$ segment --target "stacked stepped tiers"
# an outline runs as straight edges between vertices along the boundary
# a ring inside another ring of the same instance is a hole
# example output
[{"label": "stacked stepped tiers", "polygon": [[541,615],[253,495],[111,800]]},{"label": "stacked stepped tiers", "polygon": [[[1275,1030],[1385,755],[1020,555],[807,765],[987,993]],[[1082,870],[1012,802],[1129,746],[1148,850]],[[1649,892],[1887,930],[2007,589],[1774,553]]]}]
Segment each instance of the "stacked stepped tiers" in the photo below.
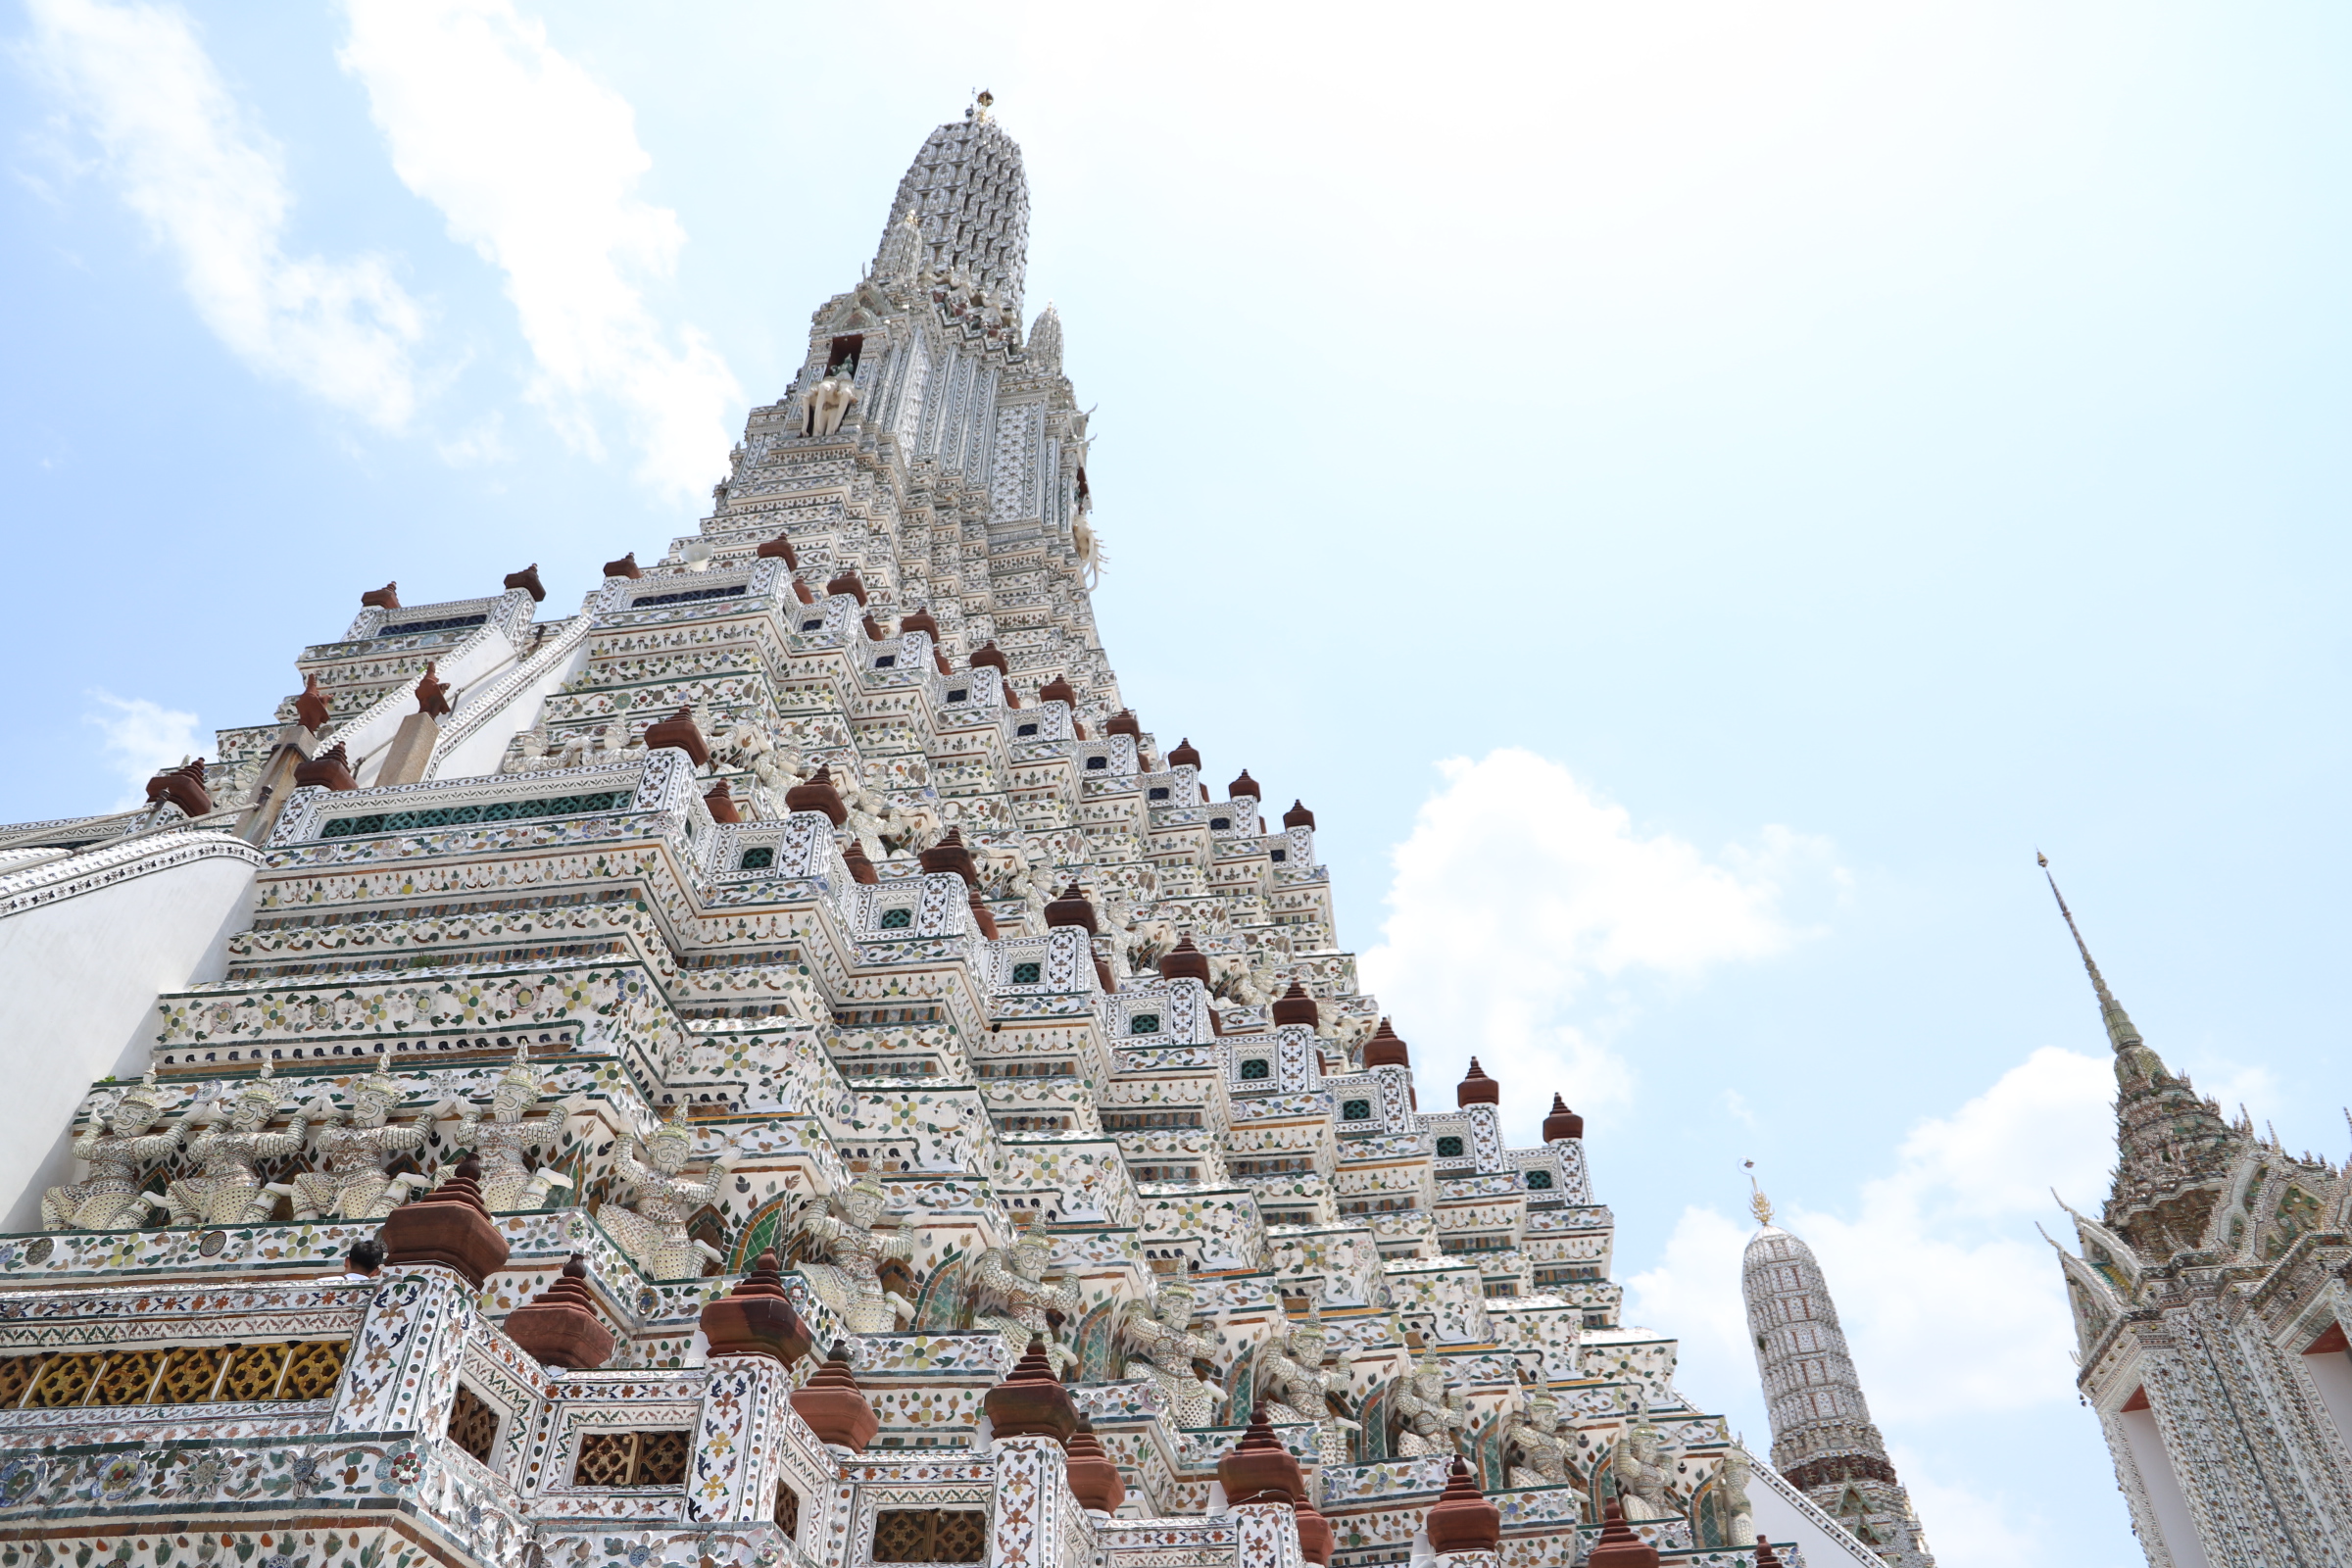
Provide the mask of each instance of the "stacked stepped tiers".
[{"label": "stacked stepped tiers", "polygon": [[[140,1016],[134,1039],[79,1043],[77,1108],[24,1130],[26,1189],[0,1250],[0,1547],[120,1562],[768,1563],[1400,1564],[1420,1555],[1569,1568],[1611,1528],[1610,1561],[1754,1562],[1747,1455],[1673,1387],[1674,1341],[1620,1322],[1609,1210],[1592,1200],[1578,1117],[1557,1105],[1537,1148],[1505,1146],[1494,1081],[1475,1069],[1449,1108],[1418,1102],[1408,1052],[1340,949],[1310,810],[1268,813],[1248,772],[1214,792],[1190,742],[1166,747],[1124,707],[1092,622],[1087,435],[1051,309],[1022,328],[1026,197],[1017,147],[981,111],[933,134],[903,183],[869,275],[816,312],[807,363],[783,399],[756,410],[709,518],[647,564],[622,556],[572,617],[542,620],[535,568],[485,598],[411,607],[376,589],[344,638],[303,650],[303,688],[268,725],[222,732],[219,760],[166,775],[142,810],[0,831],[0,910],[29,921],[104,890],[141,919],[220,922],[161,996],[136,967],[7,976],[10,988]],[[245,882],[224,912],[181,899],[182,876],[223,864]],[[380,1234],[391,1257],[375,1278],[341,1277],[348,1250]]]}]

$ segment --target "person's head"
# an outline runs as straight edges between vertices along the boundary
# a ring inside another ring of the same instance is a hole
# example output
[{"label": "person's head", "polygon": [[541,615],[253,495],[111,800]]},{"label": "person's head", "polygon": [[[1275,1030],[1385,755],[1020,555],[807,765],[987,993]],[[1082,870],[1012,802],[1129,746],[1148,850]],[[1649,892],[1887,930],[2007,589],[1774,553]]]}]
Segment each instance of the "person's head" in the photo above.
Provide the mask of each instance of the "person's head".
[{"label": "person's head", "polygon": [[347,1263],[349,1272],[373,1276],[380,1269],[386,1259],[386,1250],[379,1240],[368,1238],[354,1244],[348,1254]]}]

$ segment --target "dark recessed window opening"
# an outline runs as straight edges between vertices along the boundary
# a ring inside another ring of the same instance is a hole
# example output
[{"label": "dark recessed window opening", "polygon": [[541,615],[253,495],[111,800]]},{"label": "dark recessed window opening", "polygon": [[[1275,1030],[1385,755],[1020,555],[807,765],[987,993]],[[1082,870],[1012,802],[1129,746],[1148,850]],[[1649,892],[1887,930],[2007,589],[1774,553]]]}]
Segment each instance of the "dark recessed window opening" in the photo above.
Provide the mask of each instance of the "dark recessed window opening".
[{"label": "dark recessed window opening", "polygon": [[1106,770],[1108,760],[1106,757],[1099,756],[1093,756],[1086,759],[1086,769],[1091,770]]},{"label": "dark recessed window opening", "polygon": [[818,631],[822,629],[824,623],[821,618],[803,620],[800,629],[803,633]]},{"label": "dark recessed window opening", "polygon": [[910,928],[912,921],[912,910],[903,906],[884,910],[880,916],[879,925],[881,929],[904,929]]},{"label": "dark recessed window opening", "polygon": [[734,585],[654,595],[633,600],[629,608],[638,609],[744,596],[748,590],[747,585]]},{"label": "dark recessed window opening", "polygon": [[1209,819],[1209,825],[1212,830],[1229,830],[1233,823],[1230,817],[1218,816]]},{"label": "dark recessed window opening", "polygon": [[1016,737],[1028,737],[1035,736],[1038,732],[1039,726],[1034,722],[1018,724],[1015,731]]},{"label": "dark recessed window opening", "polygon": [[739,868],[747,870],[773,867],[775,853],[773,847],[763,847],[747,848],[739,862]]},{"label": "dark recessed window opening", "polygon": [[977,1563],[987,1560],[986,1515],[976,1510],[919,1509],[895,1509],[877,1511],[871,1560],[880,1563]]},{"label": "dark recessed window opening", "polygon": [[1247,1081],[1267,1080],[1271,1075],[1271,1066],[1268,1060],[1262,1057],[1246,1059],[1241,1064],[1240,1078]]},{"label": "dark recessed window opening", "polygon": [[1270,852],[1270,859],[1275,862],[1287,862],[1287,849],[1275,849]]},{"label": "dark recessed window opening", "polygon": [[333,819],[322,826],[319,837],[327,839],[411,829],[503,821],[613,810],[633,801],[631,790],[534,800],[511,800],[465,806],[381,813]]},{"label": "dark recessed window opening", "polygon": [[1554,1186],[1552,1172],[1543,1169],[1531,1169],[1526,1172],[1526,1186],[1531,1190],[1550,1190]]},{"label": "dark recessed window opening", "polygon": [[1464,1154],[1464,1141],[1460,1136],[1440,1136],[1436,1142],[1436,1152],[1441,1157],[1458,1157]]},{"label": "dark recessed window opening", "polygon": [[1011,978],[1013,984],[1036,984],[1042,981],[1042,965],[1037,962],[1020,962],[1012,965]]},{"label": "dark recessed window opening", "polygon": [[956,688],[948,691],[946,695],[946,701],[951,704],[959,704],[968,700],[969,695],[968,688]]},{"label": "dark recessed window opening", "polygon": [[582,1436],[572,1481],[575,1487],[612,1487],[677,1486],[684,1481],[691,1447],[692,1432],[682,1429],[627,1433],[593,1433]]},{"label": "dark recessed window opening", "polygon": [[863,334],[847,334],[832,338],[827,358],[826,375],[831,376],[846,372],[854,376],[862,351]]},{"label": "dark recessed window opening", "polygon": [[499,1421],[497,1410],[462,1382],[453,1402],[446,1432],[455,1445],[480,1463],[491,1464]]},{"label": "dark recessed window opening", "polygon": [[895,667],[897,661],[896,655],[885,655],[877,658],[874,662],[874,667],[878,669]]},{"label": "dark recessed window opening", "polygon": [[486,613],[430,620],[416,621],[384,627],[376,633],[377,637],[390,637],[473,627],[485,624],[488,618]]},{"label": "dark recessed window opening", "polygon": [[1153,786],[1148,792],[1148,799],[1156,802],[1170,799],[1170,788],[1163,786]]},{"label": "dark recessed window opening", "polygon": [[1372,1119],[1371,1101],[1358,1099],[1342,1102],[1342,1119],[1348,1121],[1360,1121]]},{"label": "dark recessed window opening", "polygon": [[1130,1033],[1134,1035],[1156,1034],[1160,1029],[1160,1015],[1152,1011],[1133,1014],[1130,1020]]}]

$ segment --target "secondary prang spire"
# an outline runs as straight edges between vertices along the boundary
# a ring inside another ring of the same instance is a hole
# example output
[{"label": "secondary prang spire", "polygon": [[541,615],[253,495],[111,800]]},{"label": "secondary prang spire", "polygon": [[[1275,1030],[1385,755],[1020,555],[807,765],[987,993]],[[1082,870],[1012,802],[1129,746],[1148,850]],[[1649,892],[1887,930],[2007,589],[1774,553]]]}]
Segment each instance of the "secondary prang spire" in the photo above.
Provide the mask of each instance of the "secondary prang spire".
[{"label": "secondary prang spire", "polygon": [[2036,858],[2075,942],[2093,986],[2108,1035],[2115,1050],[2121,1052],[2132,1046],[2144,1045],[2144,1041],[2120,1003],[2113,995],[2083,940],[2073,915],[2048,869],[2048,858],[2037,850]]}]

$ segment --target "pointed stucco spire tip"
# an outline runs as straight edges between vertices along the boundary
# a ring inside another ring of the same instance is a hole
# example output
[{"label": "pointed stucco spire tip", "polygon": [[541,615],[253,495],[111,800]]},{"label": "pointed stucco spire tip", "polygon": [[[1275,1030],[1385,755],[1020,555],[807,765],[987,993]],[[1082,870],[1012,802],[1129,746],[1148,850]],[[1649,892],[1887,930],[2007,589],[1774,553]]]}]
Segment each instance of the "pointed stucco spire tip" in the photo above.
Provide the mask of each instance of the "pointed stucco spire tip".
[{"label": "pointed stucco spire tip", "polygon": [[1063,348],[1063,331],[1061,319],[1054,305],[1050,301],[1031,325],[1027,338],[1026,353],[1033,365],[1044,373],[1057,373],[1062,369]]},{"label": "pointed stucco spire tip", "polygon": [[2144,1041],[2121,1004],[2113,995],[2089,953],[2072,913],[2048,869],[2047,859],[2037,852],[2037,858],[2089,976],[2113,1049],[2120,1054],[2133,1047],[2144,1046]]},{"label": "pointed stucco spire tip", "polygon": [[940,274],[961,274],[1005,304],[1016,316],[1020,313],[1025,270],[1029,201],[1020,148],[986,112],[985,94],[963,119],[940,125],[927,137],[899,185],[872,270],[890,278],[889,267],[906,263],[891,254],[898,230],[911,220],[919,231],[916,264]]}]

